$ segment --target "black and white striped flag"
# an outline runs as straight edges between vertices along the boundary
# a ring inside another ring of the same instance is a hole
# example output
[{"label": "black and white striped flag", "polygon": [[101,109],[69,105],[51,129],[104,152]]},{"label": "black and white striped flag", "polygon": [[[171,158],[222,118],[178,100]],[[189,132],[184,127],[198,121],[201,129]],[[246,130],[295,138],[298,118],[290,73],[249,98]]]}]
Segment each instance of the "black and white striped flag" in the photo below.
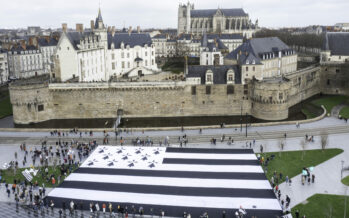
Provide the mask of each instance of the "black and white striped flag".
[{"label": "black and white striped flag", "polygon": [[177,217],[182,216],[183,212],[190,213],[194,217],[198,217],[206,211],[210,217],[220,217],[224,210],[230,217],[241,207],[247,211],[247,217],[269,218],[281,216],[281,207],[254,153],[249,149],[219,149],[144,147],[99,146],[81,166],[81,167],[65,179],[63,183],[49,193],[48,200],[53,199],[58,207],[63,200],[67,203],[71,200],[77,202],[83,202],[86,210],[90,202],[107,203],[113,203],[114,208],[118,205],[137,208],[143,207],[146,214],[159,214],[160,209],[164,211],[166,216]]}]

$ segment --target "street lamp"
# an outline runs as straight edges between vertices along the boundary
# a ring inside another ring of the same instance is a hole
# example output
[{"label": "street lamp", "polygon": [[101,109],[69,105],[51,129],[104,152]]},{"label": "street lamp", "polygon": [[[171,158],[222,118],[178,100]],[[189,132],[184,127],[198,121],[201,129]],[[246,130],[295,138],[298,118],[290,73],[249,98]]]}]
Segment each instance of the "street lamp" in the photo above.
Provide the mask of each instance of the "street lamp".
[{"label": "street lamp", "polygon": [[240,121],[241,125],[240,128],[240,132],[242,132],[242,108],[243,110],[242,105],[241,103],[241,110]]},{"label": "street lamp", "polygon": [[248,113],[246,111],[246,137],[247,139],[247,134],[248,120]]}]

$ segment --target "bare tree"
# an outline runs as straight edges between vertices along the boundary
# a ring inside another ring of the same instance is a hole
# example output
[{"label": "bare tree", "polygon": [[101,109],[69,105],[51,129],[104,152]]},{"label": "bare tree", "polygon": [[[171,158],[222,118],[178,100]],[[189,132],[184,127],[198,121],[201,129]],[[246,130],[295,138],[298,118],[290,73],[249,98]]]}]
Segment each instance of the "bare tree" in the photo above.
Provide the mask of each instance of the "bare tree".
[{"label": "bare tree", "polygon": [[328,144],[328,133],[326,131],[322,131],[320,134],[321,140],[321,145],[322,151],[324,151]]},{"label": "bare tree", "polygon": [[302,153],[301,160],[303,160],[305,155],[306,147],[307,143],[303,138],[300,143],[302,149]]}]

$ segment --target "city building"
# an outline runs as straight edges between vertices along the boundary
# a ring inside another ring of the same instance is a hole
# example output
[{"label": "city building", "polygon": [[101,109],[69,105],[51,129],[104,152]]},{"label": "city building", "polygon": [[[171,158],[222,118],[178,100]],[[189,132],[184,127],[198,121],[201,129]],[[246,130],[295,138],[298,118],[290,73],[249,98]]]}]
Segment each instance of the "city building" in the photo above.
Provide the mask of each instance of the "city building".
[{"label": "city building", "polygon": [[214,39],[214,41],[210,42],[209,41],[206,34],[204,34],[202,41],[200,59],[200,65],[215,65],[215,66],[224,64],[223,58],[229,51],[228,47],[224,45],[224,43],[218,38],[219,39]]},{"label": "city building", "polygon": [[349,31],[349,23],[336,23],[334,26],[334,30],[337,31]]},{"label": "city building", "polygon": [[266,78],[278,76],[288,73],[293,72],[297,70],[297,55],[295,51],[289,47],[278,38],[276,37],[270,37],[268,38],[257,38],[251,39],[244,43],[235,50],[226,56],[224,60],[224,65],[231,65],[238,64],[241,68],[241,77],[242,83],[245,83],[246,79],[253,79],[262,80]]},{"label": "city building", "polygon": [[190,4],[190,1],[186,4],[180,4],[178,10],[178,35],[183,34],[183,33],[188,34],[203,35],[204,32],[209,33],[217,33],[240,34],[247,38],[251,38],[253,34],[257,31],[258,27],[258,20],[253,24],[248,15],[242,8],[228,9],[194,9],[194,4]]},{"label": "city building", "polygon": [[8,81],[9,77],[8,63],[7,58],[7,52],[0,49],[0,84],[6,83]]},{"label": "city building", "polygon": [[320,61],[322,62],[320,63],[344,63],[349,61],[349,33],[343,32],[330,32],[326,33],[324,42],[320,57],[321,57]]},{"label": "city building", "polygon": [[56,49],[58,41],[57,39],[58,38],[46,36],[48,37],[43,37],[37,38],[37,41],[40,52],[42,54],[44,69],[44,73],[50,73],[54,66],[54,56],[56,52]]},{"label": "city building", "polygon": [[84,30],[82,24],[77,24],[76,31],[67,31],[67,24],[63,24],[63,33],[58,43],[56,56],[59,66],[56,71],[51,76],[60,81],[64,81],[78,77],[80,82],[103,81],[107,81],[112,77],[136,77],[148,74],[158,73],[159,71],[155,62],[155,48],[149,34],[137,32],[133,33],[131,28],[126,32],[116,33],[114,28],[106,28],[103,21],[100,9],[98,15],[95,21],[91,21],[91,30]]},{"label": "city building", "polygon": [[44,68],[43,61],[43,57],[40,50],[37,46],[27,44],[24,40],[22,42],[14,45],[9,49],[7,54],[8,56],[8,62],[9,76],[20,79],[22,78],[26,78],[41,75],[45,73]]}]

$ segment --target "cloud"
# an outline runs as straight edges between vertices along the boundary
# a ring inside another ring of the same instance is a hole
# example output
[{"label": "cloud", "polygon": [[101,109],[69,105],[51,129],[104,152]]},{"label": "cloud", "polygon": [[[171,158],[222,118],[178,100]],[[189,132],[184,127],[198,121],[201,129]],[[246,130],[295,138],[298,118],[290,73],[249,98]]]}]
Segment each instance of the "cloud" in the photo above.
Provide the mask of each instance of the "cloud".
[{"label": "cloud", "polygon": [[[270,27],[295,26],[305,26],[314,24],[327,25],[332,25],[338,22],[342,22],[349,21],[349,15],[346,11],[349,6],[349,0],[319,0],[315,1],[305,0],[218,0],[214,1],[210,0],[193,0],[196,9],[235,8],[243,8],[250,16],[252,20],[259,19],[260,25]],[[97,16],[99,1],[97,0],[90,1],[80,0],[55,0],[51,1],[43,0],[33,0],[29,1],[17,0],[5,1],[7,0],[0,0],[0,28],[10,28],[17,27],[38,26],[55,28],[60,27],[62,22],[67,22],[69,27],[75,27],[75,23],[84,23],[85,26],[89,26],[89,21]],[[143,28],[165,28],[169,27],[176,28],[177,24],[178,0],[127,0],[129,1],[102,0],[102,13],[105,23],[109,25],[115,25],[118,29],[124,26],[140,26]]]}]

